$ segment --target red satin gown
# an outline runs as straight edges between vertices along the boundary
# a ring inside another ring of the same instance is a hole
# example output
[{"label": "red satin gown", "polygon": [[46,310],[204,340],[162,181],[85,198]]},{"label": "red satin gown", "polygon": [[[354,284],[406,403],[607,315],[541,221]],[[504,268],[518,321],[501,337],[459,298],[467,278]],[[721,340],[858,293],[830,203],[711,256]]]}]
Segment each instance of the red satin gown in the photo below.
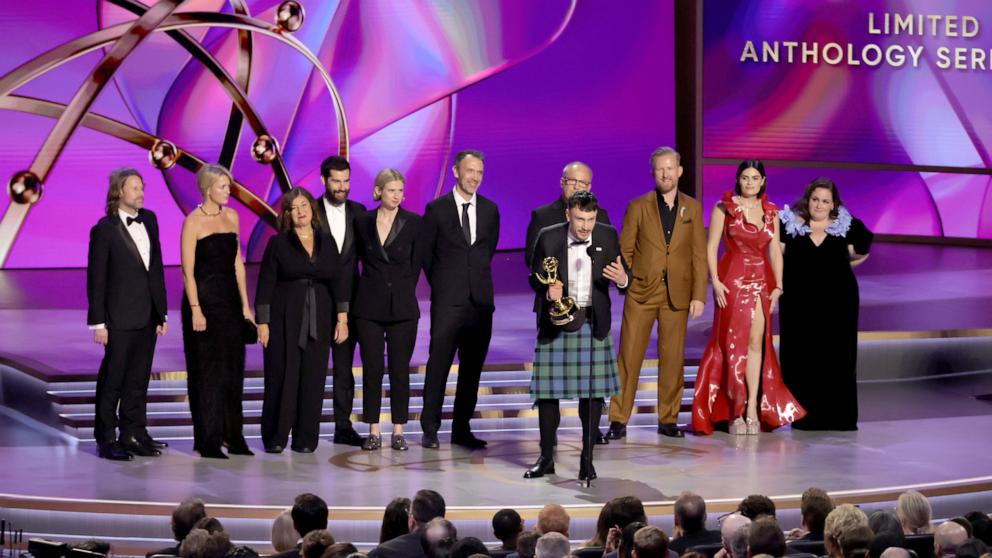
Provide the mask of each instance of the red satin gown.
[{"label": "red satin gown", "polygon": [[762,195],[763,225],[760,229],[746,221],[744,210],[733,201],[731,193],[726,193],[722,201],[726,212],[723,235],[726,251],[718,264],[718,275],[729,291],[726,295],[727,305],[723,308],[716,307],[712,333],[702,358],[696,380],[692,409],[692,423],[696,434],[711,434],[716,423],[731,421],[745,414],[747,399],[746,369],[748,340],[756,304],[756,297],[760,299],[765,318],[764,353],[759,394],[759,415],[762,429],[768,431],[802,418],[806,413],[783,383],[780,366],[773,346],[770,322],[770,293],[777,286],[768,257],[768,247],[775,234],[775,223],[778,211],[775,205]]}]

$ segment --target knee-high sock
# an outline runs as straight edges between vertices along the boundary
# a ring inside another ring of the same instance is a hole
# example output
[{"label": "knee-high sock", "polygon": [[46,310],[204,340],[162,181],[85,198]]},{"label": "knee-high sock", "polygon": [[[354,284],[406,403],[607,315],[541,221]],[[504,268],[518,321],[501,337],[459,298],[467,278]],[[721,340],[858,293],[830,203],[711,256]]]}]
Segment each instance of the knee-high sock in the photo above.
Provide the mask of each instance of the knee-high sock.
[{"label": "knee-high sock", "polygon": [[539,422],[541,457],[549,459],[553,457],[553,450],[555,435],[560,419],[560,411],[559,400],[555,399],[541,399],[537,401]]},{"label": "knee-high sock", "polygon": [[594,437],[600,433],[598,429],[602,414],[603,408],[603,398],[598,398],[590,399],[586,398],[579,400],[579,414],[582,425],[582,431],[583,435],[582,444],[582,453],[583,457],[592,458],[592,453],[595,442]]}]

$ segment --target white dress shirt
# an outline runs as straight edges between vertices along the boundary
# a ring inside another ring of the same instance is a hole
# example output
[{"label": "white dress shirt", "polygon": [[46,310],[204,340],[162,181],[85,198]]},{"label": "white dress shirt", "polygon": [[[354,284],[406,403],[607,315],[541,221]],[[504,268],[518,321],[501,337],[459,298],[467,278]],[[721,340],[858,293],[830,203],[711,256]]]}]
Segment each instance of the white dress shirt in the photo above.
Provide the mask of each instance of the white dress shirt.
[{"label": "white dress shirt", "polygon": [[456,205],[459,223],[462,223],[463,205],[469,203],[468,215],[469,215],[471,243],[473,245],[477,238],[477,198],[474,192],[471,198],[467,201],[453,189],[452,192]]},{"label": "white dress shirt", "polygon": [[569,230],[567,234],[568,248],[568,295],[574,298],[578,307],[583,308],[591,305],[592,261],[588,253],[592,238],[591,233],[586,241],[578,241]]},{"label": "white dress shirt", "polygon": [[322,196],[323,202],[329,223],[328,223],[331,234],[337,246],[339,254],[342,252],[346,231],[346,203],[335,205],[329,202],[326,196]]}]

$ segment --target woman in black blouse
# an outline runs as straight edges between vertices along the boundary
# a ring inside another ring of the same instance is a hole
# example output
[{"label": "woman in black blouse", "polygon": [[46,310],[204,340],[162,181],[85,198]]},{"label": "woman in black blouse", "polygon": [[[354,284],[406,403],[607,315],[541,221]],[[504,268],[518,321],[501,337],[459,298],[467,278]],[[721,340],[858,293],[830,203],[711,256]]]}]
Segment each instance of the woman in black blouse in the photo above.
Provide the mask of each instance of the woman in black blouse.
[{"label": "woman in black blouse", "polygon": [[780,301],[780,358],[783,378],[788,388],[807,412],[807,416],[792,423],[792,428],[811,430],[857,430],[858,408],[856,379],[859,290],[852,268],[864,262],[868,256],[873,236],[861,221],[853,217],[842,204],[837,187],[830,179],[818,178],[808,185],[802,198],[791,208],[787,205],[779,212],[781,242],[784,252],[784,284],[789,286],[788,294],[783,294]]},{"label": "woman in black blouse", "polygon": [[408,421],[410,360],[414,349],[420,313],[415,291],[420,271],[414,257],[414,244],[420,225],[421,217],[399,207],[402,201],[405,179],[399,171],[386,168],[375,177],[373,197],[380,202],[379,207],[358,217],[356,224],[357,247],[362,269],[357,295],[351,309],[361,350],[363,366],[363,421],[370,425],[370,434],[362,448],[369,451],[381,449],[380,413],[384,370],[384,351],[388,351],[391,419],[393,425],[391,447],[404,452],[408,447],[403,435],[403,425]]},{"label": "woman in black blouse", "polygon": [[[343,342],[348,336],[347,314],[336,295],[340,290],[337,256],[331,236],[322,233],[313,198],[307,190],[297,187],[284,194],[279,220],[281,232],[269,240],[262,260],[255,301],[259,340],[264,348],[265,377],[261,432],[266,453],[282,453],[292,430],[294,452],[310,453],[317,447],[327,366],[331,342]],[[333,326],[333,311],[337,311],[337,327]]]}]

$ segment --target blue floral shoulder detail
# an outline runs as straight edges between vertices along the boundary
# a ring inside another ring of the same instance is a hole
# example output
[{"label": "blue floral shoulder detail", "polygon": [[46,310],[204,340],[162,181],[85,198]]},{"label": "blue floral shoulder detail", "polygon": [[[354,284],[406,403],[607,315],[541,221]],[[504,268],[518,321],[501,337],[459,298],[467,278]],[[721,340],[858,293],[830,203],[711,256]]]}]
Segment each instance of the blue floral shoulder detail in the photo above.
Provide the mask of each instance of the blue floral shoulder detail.
[{"label": "blue floral shoulder detail", "polygon": [[846,235],[850,229],[853,218],[843,205],[838,208],[838,217],[826,228],[826,233],[833,236],[846,237]]},{"label": "blue floral shoulder detail", "polygon": [[809,235],[813,230],[802,221],[800,217],[793,212],[787,204],[779,212],[779,216],[788,234],[793,237]]}]

